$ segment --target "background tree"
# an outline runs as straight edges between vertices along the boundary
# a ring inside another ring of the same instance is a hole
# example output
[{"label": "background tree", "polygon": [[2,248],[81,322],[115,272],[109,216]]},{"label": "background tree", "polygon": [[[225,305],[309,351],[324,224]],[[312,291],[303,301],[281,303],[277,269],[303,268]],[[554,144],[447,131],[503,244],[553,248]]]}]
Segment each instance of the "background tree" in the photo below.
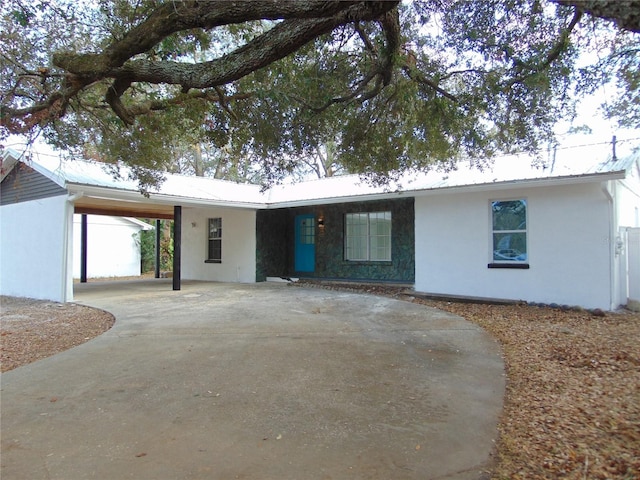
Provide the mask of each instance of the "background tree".
[{"label": "background tree", "polygon": [[[160,172],[172,169],[178,151],[194,159],[218,159],[217,168],[227,169],[240,182],[252,177],[268,184],[294,172],[301,161],[330,151],[335,162],[348,171],[366,173],[385,180],[407,170],[428,168],[435,162],[449,164],[464,156],[482,161],[498,151],[536,151],[553,136],[554,123],[575,114],[575,100],[606,82],[616,82],[619,89],[607,112],[626,126],[639,126],[640,7],[637,0],[428,0],[404,3],[385,1],[257,1],[161,2],[156,0],[80,2],[11,0],[0,6],[0,70],[2,134],[41,135],[53,145],[119,165],[130,165],[143,190],[161,180]],[[195,172],[204,173],[204,164],[194,161]],[[586,66],[581,63],[591,55],[597,60]]]},{"label": "background tree", "polygon": [[[156,234],[155,230],[142,230],[134,235],[137,243],[140,247],[141,257],[141,273],[144,274],[154,270],[156,257],[155,248],[156,241],[155,238]],[[161,221],[160,260],[160,271],[171,271],[173,267],[173,239],[171,233],[173,229],[173,221]],[[141,219],[149,223],[153,223],[153,219]]]}]

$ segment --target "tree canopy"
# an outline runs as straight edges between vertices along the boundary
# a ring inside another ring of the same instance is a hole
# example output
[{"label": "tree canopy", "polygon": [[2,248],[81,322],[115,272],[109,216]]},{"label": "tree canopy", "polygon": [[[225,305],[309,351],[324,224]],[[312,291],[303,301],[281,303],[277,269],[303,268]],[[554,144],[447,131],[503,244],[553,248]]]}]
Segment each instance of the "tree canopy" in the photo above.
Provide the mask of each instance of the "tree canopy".
[{"label": "tree canopy", "polygon": [[555,122],[574,116],[576,100],[604,84],[616,85],[606,111],[624,126],[637,128],[640,124],[640,0],[471,0],[373,1],[291,0],[185,1],[131,0],[127,1],[9,0],[0,7],[0,140],[11,134],[42,137],[54,146],[91,158],[130,165],[143,186],[159,181],[156,172],[176,168],[175,159],[187,151],[202,163],[202,146],[231,177],[276,182],[306,159],[313,169],[343,169],[388,178],[409,169],[424,169],[435,163],[450,163],[464,157],[482,161],[498,151],[535,151],[552,138]]}]

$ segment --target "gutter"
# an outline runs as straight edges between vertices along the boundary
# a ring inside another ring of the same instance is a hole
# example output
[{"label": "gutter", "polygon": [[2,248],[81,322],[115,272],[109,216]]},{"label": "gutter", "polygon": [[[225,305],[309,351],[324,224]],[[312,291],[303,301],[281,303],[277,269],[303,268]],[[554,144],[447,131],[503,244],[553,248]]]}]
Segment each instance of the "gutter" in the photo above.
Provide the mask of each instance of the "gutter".
[{"label": "gutter", "polygon": [[327,197],[267,202],[262,208],[272,209],[309,206],[323,204],[346,203],[358,201],[369,201],[396,198],[402,196],[418,197],[451,193],[468,193],[497,190],[507,190],[517,188],[529,188],[545,186],[570,185],[599,182],[626,178],[626,171],[622,170],[613,172],[595,173],[547,178],[538,178],[515,180],[508,180],[486,183],[428,187],[420,189],[411,189],[346,195],[341,197]]},{"label": "gutter", "polygon": [[258,210],[297,207],[324,204],[345,203],[357,201],[369,201],[394,198],[402,196],[420,196],[435,195],[447,193],[472,192],[542,186],[578,184],[618,179],[624,179],[626,175],[626,170],[609,172],[571,175],[549,178],[538,178],[446,186],[433,186],[424,188],[364,193],[351,193],[340,196],[333,196],[306,198],[298,198],[270,201],[270,199],[249,201],[219,198],[213,199],[182,196],[158,193],[150,193],[150,197],[145,197],[137,190],[121,189],[109,187],[77,183],[67,183],[66,188],[72,193],[82,193],[86,196],[126,202],[131,202],[143,204],[155,204],[193,206],[206,207],[211,206],[252,209]]},{"label": "gutter", "polygon": [[618,305],[614,305],[614,299],[616,296],[616,271],[615,264],[617,255],[615,249],[616,234],[615,227],[615,192],[611,193],[611,181],[603,182],[602,191],[608,202],[609,238],[609,281],[610,289],[609,310],[614,311]]},{"label": "gutter", "polygon": [[62,302],[69,302],[73,301],[73,274],[72,251],[73,239],[72,241],[73,221],[73,202],[68,201],[64,203],[64,220],[66,224],[64,228],[63,237],[62,271],[63,272],[63,276],[61,284],[61,296]]},{"label": "gutter", "polygon": [[129,190],[81,184],[67,183],[67,189],[75,195],[100,199],[142,204],[151,205],[163,205],[172,206],[176,205],[201,206],[212,206],[237,208],[258,209],[265,208],[265,204],[261,202],[249,202],[232,200],[216,199],[206,199],[154,193],[150,193],[149,197],[145,197],[138,191]]},{"label": "gutter", "polygon": [[280,201],[273,202],[262,205],[261,209],[274,209],[298,207],[334,204],[381,200],[390,199],[400,197],[414,197],[417,191],[411,190],[400,190],[391,192],[349,195],[338,197],[333,197],[315,198],[302,200]]}]

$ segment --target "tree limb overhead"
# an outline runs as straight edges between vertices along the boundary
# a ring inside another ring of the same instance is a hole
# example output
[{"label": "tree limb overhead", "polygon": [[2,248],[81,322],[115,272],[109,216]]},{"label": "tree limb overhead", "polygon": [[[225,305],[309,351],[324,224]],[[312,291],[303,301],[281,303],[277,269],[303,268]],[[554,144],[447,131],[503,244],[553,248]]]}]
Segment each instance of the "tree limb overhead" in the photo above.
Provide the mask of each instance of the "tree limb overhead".
[{"label": "tree limb overhead", "polygon": [[[105,100],[125,124],[132,125],[136,117],[119,99],[134,83],[141,82],[152,84],[181,85],[184,92],[192,88],[205,89],[230,83],[289,55],[317,37],[330,32],[339,26],[362,21],[367,22],[382,18],[388,42],[388,58],[392,56],[399,44],[399,26],[386,13],[397,7],[397,1],[293,1],[244,1],[233,2],[221,1],[199,2],[169,2],[158,7],[141,23],[129,31],[122,39],[114,41],[100,53],[82,54],[70,52],[58,52],[53,55],[53,64],[67,73],[70,80],[75,86],[72,92],[57,93],[52,96],[67,98],[76,94],[84,88],[104,79],[115,79],[105,94]],[[280,20],[274,27],[228,54],[207,62],[195,63],[159,61],[134,57],[146,52],[171,34],[196,28],[207,29],[254,20]],[[26,109],[3,109],[3,116],[29,115],[49,108],[52,103],[46,100]],[[389,76],[391,68],[387,61],[385,77]]]},{"label": "tree limb overhead", "polygon": [[631,31],[636,33],[640,33],[640,1],[634,0],[551,0],[559,4],[575,7],[577,11],[588,14],[615,22],[620,28]]}]

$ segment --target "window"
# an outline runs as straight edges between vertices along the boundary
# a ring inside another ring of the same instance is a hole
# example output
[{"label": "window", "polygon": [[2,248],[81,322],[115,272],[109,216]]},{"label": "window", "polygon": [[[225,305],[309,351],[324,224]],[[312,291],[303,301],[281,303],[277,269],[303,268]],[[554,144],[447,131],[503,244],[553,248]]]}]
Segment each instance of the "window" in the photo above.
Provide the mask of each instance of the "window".
[{"label": "window", "polygon": [[492,210],[492,244],[493,248],[492,259],[493,263],[523,264],[528,261],[527,240],[527,202],[524,198],[518,200],[496,201],[491,202]]},{"label": "window", "polygon": [[353,261],[391,261],[391,212],[370,212],[368,213],[358,213],[346,214],[345,221],[346,230],[345,235],[345,259]]},{"label": "window", "polygon": [[207,262],[212,263],[221,263],[222,257],[222,218],[210,218],[208,221],[208,251]]},{"label": "window", "polygon": [[305,245],[311,245],[315,244],[315,219],[312,217],[305,218],[300,219],[298,236],[300,244]]}]

